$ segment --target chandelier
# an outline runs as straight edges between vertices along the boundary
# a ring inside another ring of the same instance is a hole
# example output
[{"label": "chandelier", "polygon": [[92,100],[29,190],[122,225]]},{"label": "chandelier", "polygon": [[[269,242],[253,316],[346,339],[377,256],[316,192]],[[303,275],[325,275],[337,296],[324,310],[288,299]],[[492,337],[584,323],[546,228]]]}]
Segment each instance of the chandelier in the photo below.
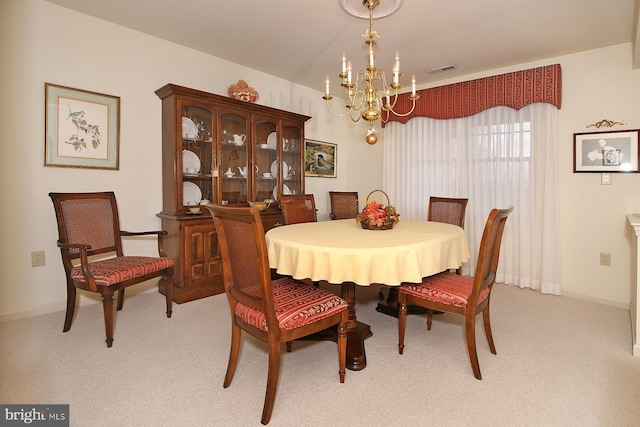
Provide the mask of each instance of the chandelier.
[{"label": "chandelier", "polygon": [[[400,113],[394,109],[398,98],[398,90],[402,87],[398,79],[403,75],[400,70],[399,54],[396,53],[391,82],[388,83],[384,72],[375,66],[374,46],[379,35],[373,28],[374,9],[380,4],[380,0],[362,0],[362,5],[368,8],[369,22],[369,28],[361,35],[368,39],[364,42],[368,47],[368,67],[353,74],[351,63],[343,52],[341,73],[338,75],[347,97],[346,111],[342,113],[336,113],[331,109],[329,102],[333,97],[330,93],[330,79],[327,75],[325,94],[322,98],[326,100],[329,112],[334,116],[341,117],[349,115],[352,121],[357,122],[361,118],[370,122],[371,127],[368,131],[366,142],[374,145],[377,141],[376,131],[374,127],[374,122],[379,119],[386,123],[391,112],[400,117],[410,115],[414,111],[416,100],[420,97],[416,93],[415,76],[412,76],[412,89],[409,98],[412,102],[411,108],[408,112]],[[348,13],[352,13],[345,8]]]}]

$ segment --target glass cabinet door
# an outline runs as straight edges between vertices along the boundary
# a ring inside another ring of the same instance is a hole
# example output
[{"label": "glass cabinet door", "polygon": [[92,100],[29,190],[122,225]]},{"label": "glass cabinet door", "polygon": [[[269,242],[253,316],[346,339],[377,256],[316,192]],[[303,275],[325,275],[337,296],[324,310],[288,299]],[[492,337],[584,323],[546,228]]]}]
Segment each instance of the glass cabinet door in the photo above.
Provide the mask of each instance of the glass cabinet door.
[{"label": "glass cabinet door", "polygon": [[290,123],[283,123],[282,138],[282,170],[283,194],[304,194],[303,182],[304,176],[304,166],[303,162],[304,156],[304,142],[300,125],[288,124]]},{"label": "glass cabinet door", "polygon": [[254,165],[256,173],[255,187],[255,195],[253,201],[263,201],[269,199],[275,200],[278,192],[278,175],[279,171],[278,158],[278,144],[279,138],[277,124],[272,120],[260,118],[256,118],[255,123]]},{"label": "glass cabinet door", "polygon": [[248,129],[249,118],[234,112],[224,112],[220,113],[220,156],[219,163],[220,199],[222,204],[244,204],[251,199],[249,191],[250,185],[253,175],[253,168],[248,155],[251,136]]},{"label": "glass cabinet door", "polygon": [[179,181],[183,185],[178,190],[179,203],[186,209],[212,199],[212,195],[213,139],[213,135],[215,125],[213,112],[200,106],[188,105],[183,104],[180,109],[181,115],[181,131],[182,153],[179,162],[180,166],[176,172]]}]

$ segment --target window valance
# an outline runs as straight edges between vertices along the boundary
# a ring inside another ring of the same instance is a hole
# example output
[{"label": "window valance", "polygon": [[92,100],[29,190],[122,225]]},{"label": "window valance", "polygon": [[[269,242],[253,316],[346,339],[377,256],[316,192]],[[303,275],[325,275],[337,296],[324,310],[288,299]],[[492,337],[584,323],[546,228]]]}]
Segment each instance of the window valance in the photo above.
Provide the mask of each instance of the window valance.
[{"label": "window valance", "polygon": [[[517,110],[527,105],[538,102],[549,103],[560,109],[561,105],[561,64],[555,64],[546,66],[524,70],[421,90],[416,93],[421,96],[416,102],[415,110],[407,117],[400,117],[391,113],[388,120],[404,123],[414,117],[425,117],[437,119],[448,119],[466,117],[497,106],[507,106]],[[398,96],[396,111],[408,111],[411,107],[411,102],[408,98],[409,93],[405,93]]]}]

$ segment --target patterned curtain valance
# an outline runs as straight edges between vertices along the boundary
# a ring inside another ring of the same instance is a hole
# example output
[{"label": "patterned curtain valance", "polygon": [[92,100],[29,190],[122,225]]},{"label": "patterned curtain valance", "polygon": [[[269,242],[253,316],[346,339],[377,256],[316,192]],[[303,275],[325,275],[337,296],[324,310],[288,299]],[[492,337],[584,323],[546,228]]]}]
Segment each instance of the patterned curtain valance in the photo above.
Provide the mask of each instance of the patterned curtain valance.
[{"label": "patterned curtain valance", "polygon": [[[412,114],[405,117],[400,117],[391,113],[388,120],[404,123],[414,117],[425,117],[437,119],[448,119],[466,117],[496,106],[507,106],[517,110],[527,105],[538,102],[549,103],[560,109],[561,105],[561,68],[559,64],[545,66],[462,82],[418,91],[419,98]],[[411,102],[408,98],[409,93],[399,94],[395,110],[408,111],[411,107]]]}]

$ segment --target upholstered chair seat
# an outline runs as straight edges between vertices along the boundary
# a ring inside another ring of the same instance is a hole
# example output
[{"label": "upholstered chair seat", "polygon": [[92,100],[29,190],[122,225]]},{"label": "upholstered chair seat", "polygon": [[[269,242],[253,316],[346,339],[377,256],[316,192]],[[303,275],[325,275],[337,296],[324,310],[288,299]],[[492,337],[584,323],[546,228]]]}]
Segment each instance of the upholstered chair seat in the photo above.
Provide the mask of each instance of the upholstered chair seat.
[{"label": "upholstered chair seat", "polygon": [[[273,297],[275,314],[281,331],[294,329],[334,315],[347,307],[346,302],[336,295],[322,289],[302,283],[292,278],[287,277],[273,282]],[[250,325],[267,332],[267,324],[265,311],[248,306],[239,302],[235,309],[235,315]],[[255,290],[259,291],[257,285]]]},{"label": "upholstered chair seat", "polygon": [[[435,302],[460,307],[466,307],[470,296],[473,290],[474,279],[468,277],[444,273],[439,274],[423,279],[422,283],[416,284],[404,284],[402,290],[404,293]],[[489,288],[484,288],[480,293],[477,304],[481,304],[489,294]]]},{"label": "upholstered chair seat", "polygon": [[[172,258],[162,257],[125,256],[99,261],[89,264],[89,270],[94,278],[97,286],[109,286],[148,275],[153,273],[162,271],[173,266],[173,262]],[[72,269],[70,273],[72,280],[79,282],[85,282],[82,266],[78,265]]]}]

